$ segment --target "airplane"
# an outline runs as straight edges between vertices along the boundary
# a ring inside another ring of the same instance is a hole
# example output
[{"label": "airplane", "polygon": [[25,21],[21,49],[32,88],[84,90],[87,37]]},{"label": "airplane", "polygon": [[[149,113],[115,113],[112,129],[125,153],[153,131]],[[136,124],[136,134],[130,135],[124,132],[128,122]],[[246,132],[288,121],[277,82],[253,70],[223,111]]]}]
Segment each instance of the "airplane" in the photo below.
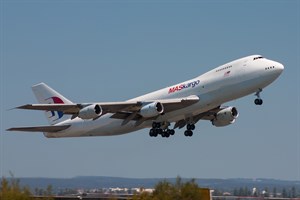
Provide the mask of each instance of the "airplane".
[{"label": "airplane", "polygon": [[[235,106],[223,106],[222,104],[245,96],[251,94],[255,94],[256,98],[253,102],[257,105],[262,105],[263,101],[260,96],[263,89],[277,79],[284,69],[284,67],[281,63],[265,58],[260,55],[253,55],[238,59],[220,66],[192,79],[125,101],[115,102],[74,103],[69,100],[53,89],[44,83],[40,83],[31,87],[39,103],[40,104],[28,104],[17,107],[15,109],[44,110],[50,126],[18,127],[6,129],[9,131],[44,132],[45,137],[50,138],[94,136],[111,136],[124,134],[150,127],[149,134],[152,138],[160,135],[167,138],[175,134],[175,128],[180,129],[186,127],[184,135],[188,137],[192,136],[195,129],[195,124],[200,120],[209,120],[216,127],[223,127],[234,123],[240,114]],[[175,125],[171,128],[171,124]]]}]

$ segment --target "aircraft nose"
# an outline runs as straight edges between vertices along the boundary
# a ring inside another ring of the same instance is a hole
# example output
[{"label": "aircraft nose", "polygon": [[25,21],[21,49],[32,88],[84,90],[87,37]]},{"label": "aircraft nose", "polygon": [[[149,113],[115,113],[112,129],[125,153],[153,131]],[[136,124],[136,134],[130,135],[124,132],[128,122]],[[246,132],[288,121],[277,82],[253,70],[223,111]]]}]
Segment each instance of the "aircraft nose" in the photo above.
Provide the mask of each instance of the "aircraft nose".
[{"label": "aircraft nose", "polygon": [[275,66],[278,72],[281,73],[282,73],[282,72],[284,69],[284,65],[280,63],[276,62],[276,65]]}]

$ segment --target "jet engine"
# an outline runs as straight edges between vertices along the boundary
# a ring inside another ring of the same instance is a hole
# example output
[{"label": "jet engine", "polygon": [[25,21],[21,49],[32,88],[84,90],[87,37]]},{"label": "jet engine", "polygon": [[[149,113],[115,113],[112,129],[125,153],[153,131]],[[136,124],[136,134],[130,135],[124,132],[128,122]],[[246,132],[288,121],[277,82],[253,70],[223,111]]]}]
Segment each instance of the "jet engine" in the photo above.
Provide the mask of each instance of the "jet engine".
[{"label": "jet engine", "polygon": [[153,102],[151,103],[150,103],[146,105],[145,105],[140,109],[139,114],[144,117],[147,118],[156,116],[163,113],[164,109],[163,105],[159,102]]},{"label": "jet engine", "polygon": [[92,104],[94,105],[90,105],[83,108],[79,111],[78,116],[79,118],[84,119],[93,119],[97,117],[101,116],[102,112],[102,110],[101,106],[97,104]]},{"label": "jet engine", "polygon": [[237,118],[239,114],[236,108],[234,107],[230,107],[223,109],[218,112],[215,117],[216,118],[212,120],[212,124],[217,127],[220,127],[229,125],[234,123],[236,118]]}]

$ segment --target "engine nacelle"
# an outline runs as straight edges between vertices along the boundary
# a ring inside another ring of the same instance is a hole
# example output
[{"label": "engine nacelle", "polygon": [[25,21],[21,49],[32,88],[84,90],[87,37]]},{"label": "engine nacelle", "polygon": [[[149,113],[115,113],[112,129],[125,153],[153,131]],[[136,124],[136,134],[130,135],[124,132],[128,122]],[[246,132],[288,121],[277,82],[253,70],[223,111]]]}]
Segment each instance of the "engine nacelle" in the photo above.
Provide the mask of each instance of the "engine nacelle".
[{"label": "engine nacelle", "polygon": [[158,116],[158,115],[163,113],[164,109],[163,105],[159,102],[152,102],[154,103],[150,103],[144,106],[140,109],[139,114],[144,117],[147,118]]},{"label": "engine nacelle", "polygon": [[90,105],[83,108],[79,111],[78,116],[79,118],[84,119],[93,119],[97,117],[101,116],[102,112],[102,110],[101,106],[97,104],[92,104],[94,105]]},{"label": "engine nacelle", "polygon": [[213,121],[212,119],[212,124],[217,127],[220,127],[229,125],[234,123],[236,118],[237,118],[239,114],[236,108],[234,107],[229,107],[224,109],[223,109],[219,111],[216,115],[215,119]]}]

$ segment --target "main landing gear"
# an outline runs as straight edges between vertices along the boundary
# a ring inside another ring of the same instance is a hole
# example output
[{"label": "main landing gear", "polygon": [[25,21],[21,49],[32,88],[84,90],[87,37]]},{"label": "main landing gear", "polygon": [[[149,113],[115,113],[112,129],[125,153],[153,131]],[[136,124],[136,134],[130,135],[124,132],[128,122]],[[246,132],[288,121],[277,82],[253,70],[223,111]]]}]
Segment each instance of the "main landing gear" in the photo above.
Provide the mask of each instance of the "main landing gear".
[{"label": "main landing gear", "polygon": [[168,137],[166,138],[170,137],[170,136],[175,134],[175,130],[173,129],[171,129],[167,128],[169,126],[165,126],[166,128],[161,128],[162,124],[157,122],[153,122],[152,125],[152,127],[149,132],[150,137],[158,137],[156,136],[161,135],[163,137]]},{"label": "main landing gear", "polygon": [[[152,127],[149,132],[150,137],[158,137],[156,136],[160,135],[167,138],[175,134],[175,130],[174,129],[170,129],[168,128],[170,124],[171,123],[162,123],[164,124],[157,122],[153,122],[152,125]],[[186,125],[186,132],[185,130],[184,134],[186,137],[190,137],[193,136],[193,130],[195,130],[195,125],[191,123]]]},{"label": "main landing gear", "polygon": [[184,133],[185,136],[190,137],[193,135],[193,130],[195,129],[195,125],[193,124],[187,124],[186,127],[187,129]]},{"label": "main landing gear", "polygon": [[257,97],[254,101],[255,105],[262,105],[263,104],[263,100],[260,98],[260,94],[262,91],[261,87],[255,94],[256,97],[257,95]]}]

